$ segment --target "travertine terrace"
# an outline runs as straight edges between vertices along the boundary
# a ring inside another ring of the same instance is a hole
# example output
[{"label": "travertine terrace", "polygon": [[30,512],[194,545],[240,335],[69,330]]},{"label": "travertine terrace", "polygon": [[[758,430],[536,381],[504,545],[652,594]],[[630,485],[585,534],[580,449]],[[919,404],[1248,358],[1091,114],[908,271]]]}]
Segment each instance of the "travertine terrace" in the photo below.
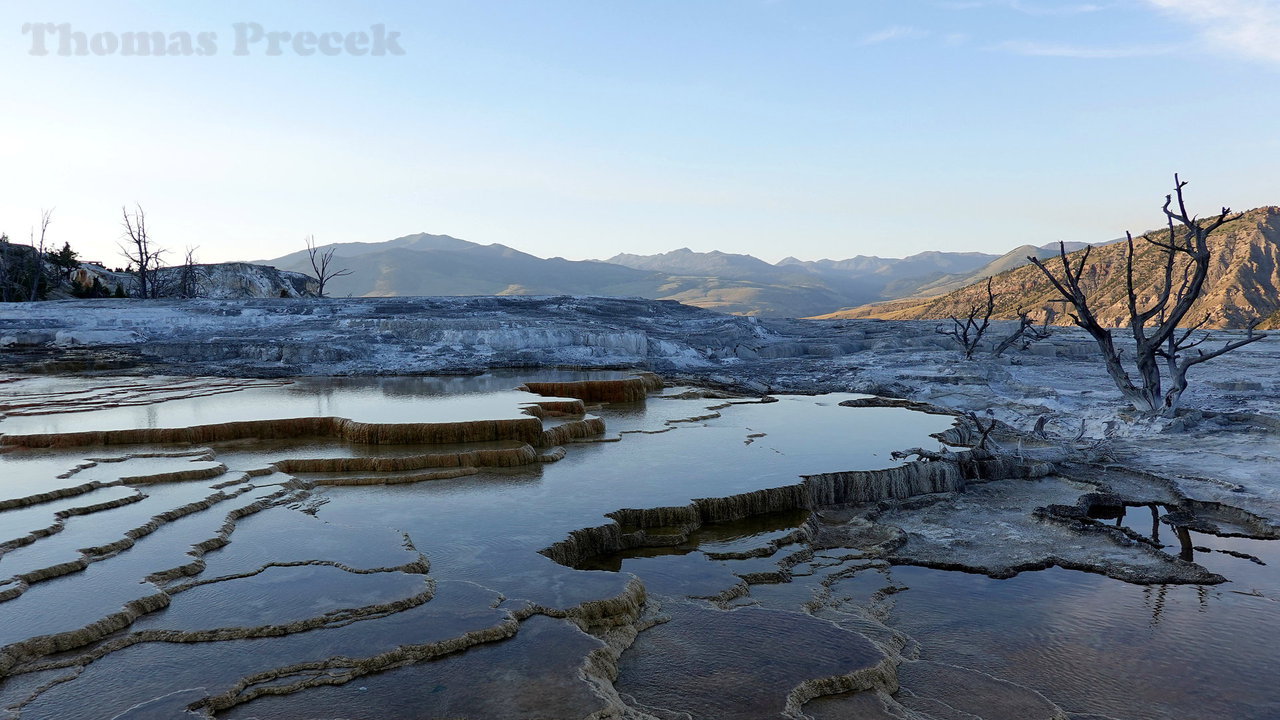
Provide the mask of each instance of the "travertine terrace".
[{"label": "travertine terrace", "polygon": [[[1193,691],[1205,707],[1263,719],[1274,699],[1234,670],[1241,660],[1228,646],[1202,640],[1187,670],[1141,675],[1151,693],[1110,692],[1103,680],[1124,654],[1077,663],[1079,651],[1033,644],[1039,629],[1101,606],[1112,610],[1090,624],[1135,623],[1133,603],[1158,594],[1157,612],[1180,620],[1148,641],[1175,657],[1189,636],[1260,620],[1276,594],[1268,541],[1279,534],[1272,447],[1277,403],[1267,342],[1228,358],[1188,397],[1197,409],[1173,420],[1135,421],[1106,388],[1082,338],[1066,331],[1025,352],[966,363],[929,327],[909,323],[752,321],[651,302],[567,298],[158,303],[128,322],[124,300],[91,322],[47,304],[0,317],[5,352],[24,368],[1,384],[0,610],[9,618],[0,641],[0,704],[11,717],[351,717],[372,703],[388,717],[836,717],[1001,718],[1175,717]],[[982,621],[985,605],[954,603],[1015,592],[1019,616]],[[1079,604],[1034,622],[1043,608],[1079,595]],[[951,643],[947,617],[965,622],[967,643]],[[995,429],[984,448],[969,411]],[[162,328],[185,326],[180,342]]]}]

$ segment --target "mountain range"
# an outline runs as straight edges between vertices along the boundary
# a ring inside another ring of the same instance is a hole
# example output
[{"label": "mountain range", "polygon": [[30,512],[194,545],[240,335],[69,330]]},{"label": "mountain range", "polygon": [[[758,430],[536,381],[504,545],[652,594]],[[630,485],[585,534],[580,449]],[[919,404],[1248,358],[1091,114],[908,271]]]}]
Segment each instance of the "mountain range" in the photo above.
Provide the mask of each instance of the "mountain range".
[{"label": "mountain range", "polygon": [[[1019,246],[1004,254],[929,251],[901,259],[857,256],[841,260],[804,261],[789,257],[772,264],[749,255],[681,249],[654,255],[619,254],[602,261],[542,258],[499,244],[482,245],[449,236],[419,233],[384,242],[334,244],[319,248],[334,253],[334,265],[352,272],[329,282],[330,296],[500,295],[596,295],[665,299],[732,314],[777,317],[932,319],[962,316],[984,296],[985,279],[993,276],[997,319],[1012,319],[1021,309],[1039,313],[1056,299],[1052,288],[1026,257],[1051,258],[1058,254],[1058,243]],[[1197,312],[1209,315],[1208,327],[1238,327],[1261,317],[1264,328],[1280,326],[1280,207],[1263,207],[1245,213],[1213,234],[1214,262]],[[1090,259],[1098,312],[1104,322],[1122,324],[1126,308],[1122,277],[1125,244],[1113,240],[1096,244]],[[313,273],[306,250],[262,262],[284,270]],[[1158,247],[1139,241],[1139,266],[1158,263]],[[1153,295],[1147,273],[1140,295]],[[1086,244],[1068,243],[1065,250],[1079,253]]]},{"label": "mountain range", "polygon": [[[806,317],[909,296],[944,293],[1025,261],[1026,247],[1001,256],[972,252],[926,252],[900,259],[858,256],[842,260],[803,261],[788,257],[774,265],[749,255],[718,252],[697,252],[684,248],[656,255],[619,254],[604,261],[542,258],[499,244],[481,245],[449,236],[421,233],[375,243],[338,243],[319,248],[334,253],[333,266],[352,271],[350,275],[333,279],[326,290],[330,296],[512,295],[577,294],[667,299],[731,314],[782,317]],[[258,263],[311,274],[312,270],[306,250]],[[1030,248],[1033,252],[1048,255],[1047,248]]]}]

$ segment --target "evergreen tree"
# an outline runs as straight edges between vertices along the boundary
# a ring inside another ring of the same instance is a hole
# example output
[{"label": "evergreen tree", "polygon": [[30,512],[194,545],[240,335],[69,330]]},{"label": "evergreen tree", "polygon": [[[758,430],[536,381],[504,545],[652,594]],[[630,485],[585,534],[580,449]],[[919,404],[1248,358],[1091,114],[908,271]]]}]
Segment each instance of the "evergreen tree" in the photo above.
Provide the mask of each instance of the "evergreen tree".
[{"label": "evergreen tree", "polygon": [[63,280],[68,280],[72,272],[80,267],[80,263],[78,253],[72,249],[68,243],[64,242],[63,248],[56,252],[51,252],[47,254],[47,258],[51,263],[57,267]]}]

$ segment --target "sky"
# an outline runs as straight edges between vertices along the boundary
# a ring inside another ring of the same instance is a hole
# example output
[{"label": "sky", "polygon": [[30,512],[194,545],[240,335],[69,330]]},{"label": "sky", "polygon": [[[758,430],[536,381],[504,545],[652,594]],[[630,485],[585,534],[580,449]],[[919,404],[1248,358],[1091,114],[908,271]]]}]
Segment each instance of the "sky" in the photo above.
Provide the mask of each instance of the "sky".
[{"label": "sky", "polygon": [[[1003,252],[1026,242],[1101,241],[1163,224],[1159,208],[1176,172],[1191,181],[1187,194],[1199,213],[1280,204],[1280,91],[1280,0],[537,0],[422,2],[7,1],[0,3],[0,230],[24,242],[43,209],[54,209],[49,242],[69,242],[85,257],[120,265],[121,207],[143,207],[154,242],[171,250],[171,262],[192,246],[201,262],[274,258],[303,248],[303,242],[375,242],[422,231],[576,260],[688,248],[753,254],[766,260],[901,256],[929,250]],[[179,54],[123,54],[137,32],[162,32]],[[375,25],[392,40],[374,54]]]}]

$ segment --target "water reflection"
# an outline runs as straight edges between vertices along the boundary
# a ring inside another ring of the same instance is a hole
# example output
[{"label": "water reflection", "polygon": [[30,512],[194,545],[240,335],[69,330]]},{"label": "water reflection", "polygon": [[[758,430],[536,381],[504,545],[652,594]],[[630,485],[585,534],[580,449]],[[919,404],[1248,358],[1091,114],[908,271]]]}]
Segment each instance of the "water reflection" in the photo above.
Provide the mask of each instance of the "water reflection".
[{"label": "water reflection", "polygon": [[180,428],[257,419],[285,419],[305,417],[341,417],[360,421],[386,423],[440,422],[520,418],[522,405],[542,398],[515,388],[532,377],[545,380],[568,380],[616,377],[619,373],[545,370],[526,373],[512,370],[449,378],[299,378],[279,388],[279,383],[219,389],[218,384],[232,382],[214,379],[182,385],[156,381],[149,396],[142,388],[117,407],[109,399],[81,407],[80,412],[16,415],[5,418],[4,433],[16,435],[141,428]]},{"label": "water reflection", "polygon": [[[1195,561],[1230,579],[1223,586],[1133,585],[1095,575],[1057,569],[1023,574],[1008,580],[914,568],[893,568],[893,579],[911,589],[893,596],[892,625],[908,632],[921,643],[923,657],[975,668],[1039,690],[1068,711],[1139,720],[1183,720],[1187,718],[1231,718],[1235,720],[1271,720],[1280,716],[1280,687],[1259,680],[1258,669],[1280,667],[1280,632],[1273,620],[1280,593],[1280,576],[1272,569],[1280,557],[1277,541],[1206,535],[1183,529],[1177,552],[1198,550]],[[1231,553],[1257,557],[1264,566]]]}]

